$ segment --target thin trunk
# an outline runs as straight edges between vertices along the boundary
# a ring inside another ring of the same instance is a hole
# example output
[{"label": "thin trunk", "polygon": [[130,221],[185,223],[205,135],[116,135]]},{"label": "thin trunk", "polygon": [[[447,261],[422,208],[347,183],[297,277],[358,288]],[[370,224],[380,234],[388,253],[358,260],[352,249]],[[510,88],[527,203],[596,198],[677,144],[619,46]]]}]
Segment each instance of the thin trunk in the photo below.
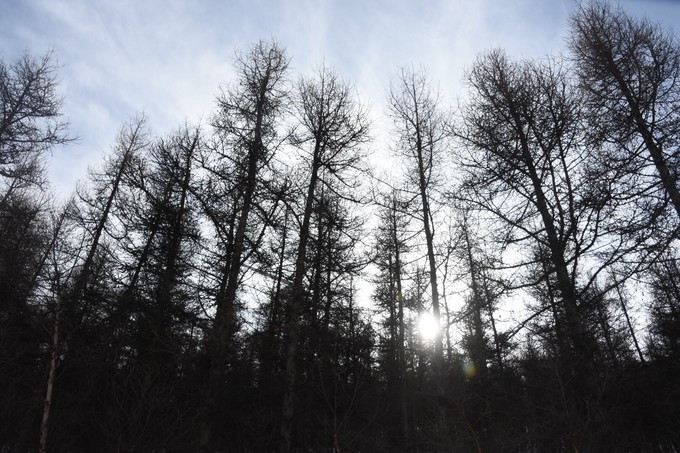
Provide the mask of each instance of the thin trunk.
[{"label": "thin trunk", "polygon": [[[437,325],[440,326],[440,311],[437,278],[437,272],[435,260],[433,240],[433,232],[430,223],[431,216],[427,192],[428,184],[426,179],[425,148],[423,141],[423,133],[418,102],[414,102],[414,112],[413,110],[416,137],[415,148],[415,155],[418,167],[418,174],[419,194],[421,199],[424,231],[426,238],[427,253],[430,273],[430,279],[433,314]],[[443,395],[443,388],[441,380],[443,371],[443,354],[441,329],[439,329],[435,336],[435,373],[438,384],[438,392]],[[417,100],[417,95],[413,92],[413,99]],[[415,86],[411,88],[415,91]]]},{"label": "thin trunk", "polygon": [[[233,327],[236,321],[236,308],[235,304],[242,264],[242,260],[246,231],[257,183],[258,164],[263,157],[264,149],[262,134],[267,92],[267,87],[272,70],[268,66],[267,71],[259,82],[259,89],[255,109],[255,122],[252,141],[248,143],[248,152],[245,179],[243,190],[243,202],[237,223],[235,211],[231,226],[232,232],[235,225],[235,233],[226,253],[223,275],[215,302],[216,310],[212,330],[209,334],[208,344],[209,352],[209,381],[208,398],[206,402],[207,413],[214,413],[220,403],[226,364],[226,358]],[[214,436],[217,428],[213,419],[207,426],[207,438]],[[233,209],[236,210],[236,202]]]},{"label": "thin trunk", "polygon": [[627,307],[619,285],[616,285],[616,288],[619,299],[620,304],[626,320],[628,328],[636,350],[640,359],[641,363],[646,363],[640,347],[631,321],[629,316]]},{"label": "thin trunk", "polygon": [[661,147],[656,142],[650,129],[642,115],[639,104],[632,93],[626,81],[616,65],[610,52],[607,52],[606,58],[613,75],[619,86],[629,106],[632,118],[634,119],[638,132],[643,138],[645,145],[651,156],[663,186],[671,201],[675,209],[678,216],[680,217],[680,192],[677,187],[676,183],[666,163]]},{"label": "thin trunk", "polygon": [[[310,354],[316,352],[319,342],[319,309],[321,302],[322,259],[322,253],[324,238],[321,209],[317,216],[317,234],[316,241],[317,247],[315,251],[311,300],[311,323]],[[323,198],[323,190],[320,198]]]},{"label": "thin trunk", "polygon": [[601,304],[604,303],[604,299],[601,301],[596,301],[597,305],[597,314],[598,322],[602,330],[605,341],[610,358],[614,367],[618,366],[618,360],[611,336],[611,333],[609,323],[607,319],[606,314]]},{"label": "thin trunk", "polygon": [[49,418],[52,401],[52,397],[56,372],[59,343],[60,314],[61,310],[61,298],[57,294],[52,336],[52,344],[50,356],[46,394],[44,402],[40,433],[40,444],[39,453],[46,453],[46,449],[48,436]]},{"label": "thin trunk", "polygon": [[444,271],[442,279],[442,287],[444,290],[442,294],[442,299],[446,320],[444,331],[446,350],[446,359],[452,364],[453,356],[450,331],[451,321],[451,316],[446,295],[446,283],[448,276],[450,258],[452,249],[449,247],[444,264]]},{"label": "thin trunk", "polygon": [[74,300],[78,299],[89,275],[89,271],[93,261],[102,234],[114,201],[117,195],[122,178],[132,157],[133,152],[137,146],[137,142],[141,137],[143,121],[138,121],[134,127],[128,143],[124,150],[114,179],[111,185],[111,191],[108,197],[98,223],[93,234],[91,246],[82,267],[82,270],[75,284],[72,296]]},{"label": "thin trunk", "polygon": [[[443,294],[442,302],[444,307],[446,322],[445,334],[446,352],[446,357],[449,362],[453,363],[453,353],[451,339],[450,331],[449,327],[451,326],[451,314],[448,305],[447,299],[445,294]],[[443,280],[442,284],[443,286],[447,283]]]},{"label": "thin trunk", "polygon": [[172,292],[177,283],[178,263],[182,241],[184,235],[183,226],[186,210],[186,204],[191,178],[191,167],[193,154],[198,143],[198,133],[196,133],[186,152],[182,179],[180,189],[180,198],[178,206],[178,212],[173,220],[164,272],[160,279],[156,294],[156,301],[158,305],[151,316],[150,322],[152,335],[152,342],[150,350],[152,362],[158,366],[171,357],[171,352],[167,350],[167,345],[163,345],[164,338],[162,333],[167,329],[167,322],[163,316],[171,310]]},{"label": "thin trunk", "polygon": [[[132,293],[136,287],[142,270],[148,259],[151,253],[153,243],[160,227],[161,214],[159,210],[154,217],[150,227],[150,231],[143,249],[140,255],[136,266],[132,276],[121,298],[121,301],[125,302],[131,297]],[[168,199],[167,197],[163,199],[163,203],[167,203]]]},{"label": "thin trunk", "polygon": [[323,328],[324,336],[327,337],[329,329],[330,323],[332,303],[332,283],[331,279],[332,275],[332,249],[330,231],[327,236],[328,241],[327,244],[327,253],[326,260],[327,258],[326,275],[326,301],[324,309]]},{"label": "thin trunk", "polygon": [[[579,314],[576,292],[565,259],[565,250],[556,230],[538,172],[535,166],[534,159],[529,148],[528,139],[524,132],[519,115],[512,106],[511,111],[520,140],[522,158],[527,169],[535,194],[535,203],[540,215],[546,233],[551,261],[555,269],[559,291],[562,297],[562,302],[565,309],[565,318],[569,335],[578,357],[582,358],[589,375],[592,370],[593,364],[593,352],[588,343]],[[584,376],[587,381],[593,376]]]},{"label": "thin trunk", "polygon": [[[422,206],[423,224],[426,240],[433,313],[437,330],[434,339],[435,348],[433,366],[434,381],[438,398],[443,397],[445,392],[444,383],[445,377],[442,338],[440,306],[437,279],[437,270],[434,251],[433,231],[430,223],[431,217],[425,172],[424,151],[420,127],[416,127],[416,149],[418,165],[419,189]],[[436,405],[437,415],[436,430],[447,430],[447,425],[445,412],[438,399]],[[416,123],[420,125],[417,108],[415,109]]]},{"label": "thin trunk", "polygon": [[327,253],[326,258],[327,262],[326,269],[326,289],[322,328],[321,329],[322,339],[321,352],[325,370],[331,370],[331,354],[330,329],[331,312],[333,300],[332,294],[332,242],[331,244],[332,238],[329,230],[327,235],[326,252]]},{"label": "thin trunk", "polygon": [[[225,323],[224,319],[228,318],[227,309],[223,301],[225,300],[226,294],[226,290],[229,279],[230,271],[232,260],[234,241],[234,235],[236,227],[236,213],[234,209],[229,218],[228,228],[226,234],[226,240],[224,244],[223,264],[221,270],[221,276],[217,292],[215,298],[215,305],[216,309],[215,318],[215,323],[220,326]],[[238,202],[235,199],[234,203]],[[215,326],[213,330],[217,329]]]},{"label": "thin trunk", "polygon": [[[133,127],[129,140],[124,149],[116,174],[112,183],[112,187],[94,232],[89,250],[80,273],[77,278],[70,295],[73,302],[78,301],[85,287],[99,242],[122,179],[134,151],[137,147],[142,134],[143,121],[139,120]],[[59,331],[59,316],[65,295],[59,290],[57,296],[57,307],[53,332],[53,345],[50,360],[50,369],[48,377],[45,403],[41,425],[40,443],[41,453],[44,453],[47,443],[50,410],[52,402],[52,395],[54,386],[55,374],[58,361]]]},{"label": "thin trunk", "polygon": [[314,149],[312,165],[312,171],[307,192],[297,252],[296,263],[292,292],[288,308],[287,319],[287,331],[288,335],[287,346],[286,373],[286,388],[283,401],[281,431],[282,441],[282,451],[287,452],[291,451],[294,409],[295,389],[297,377],[297,354],[299,331],[299,307],[303,305],[305,296],[304,286],[305,262],[307,245],[309,238],[310,221],[313,208],[314,196],[318,178],[318,174],[321,163],[320,157],[322,149],[321,140],[317,138]]},{"label": "thin trunk", "polygon": [[562,317],[558,310],[554,289],[549,277],[550,276],[546,276],[546,288],[549,302],[555,325],[555,334],[557,345],[557,350],[560,358],[568,357],[567,350],[568,346],[565,337]]},{"label": "thin trunk", "polygon": [[189,187],[191,180],[191,165],[194,151],[197,145],[198,138],[196,134],[185,157],[185,167],[183,170],[183,178],[180,189],[180,198],[178,208],[178,213],[173,220],[171,235],[166,264],[166,270],[161,280],[158,297],[159,301],[163,304],[169,304],[170,294],[176,278],[176,274],[177,262],[179,258],[181,243],[184,234],[183,227],[184,218],[186,211],[186,204]]},{"label": "thin trunk", "polygon": [[389,321],[388,325],[389,335],[389,359],[390,367],[389,376],[391,389],[395,388],[395,384],[398,373],[397,367],[399,366],[397,354],[398,344],[397,324],[398,325],[396,310],[397,303],[392,258],[389,254],[388,259],[389,300],[388,298]]},{"label": "thin trunk", "polygon": [[217,309],[213,330],[214,340],[216,342],[213,360],[217,373],[221,373],[220,359],[226,351],[231,334],[231,329],[235,315],[235,302],[241,269],[246,230],[253,202],[253,198],[257,184],[258,164],[262,158],[264,147],[262,140],[262,128],[267,91],[270,74],[268,72],[260,82],[260,89],[256,107],[256,119],[253,131],[253,139],[248,146],[248,154],[245,184],[243,188],[243,203],[233,241],[223,298],[216,301]]},{"label": "thin trunk", "polygon": [[487,367],[484,343],[484,335],[481,314],[482,302],[477,277],[478,278],[476,264],[472,255],[472,246],[469,237],[467,223],[463,224],[463,233],[466,246],[466,255],[471,277],[473,298],[472,296],[473,325],[474,343],[471,351],[472,361],[479,369],[480,377],[486,376]]},{"label": "thin trunk", "polygon": [[355,334],[355,329],[353,305],[353,283],[350,277],[350,288],[348,301],[349,319],[349,340],[346,352],[346,362],[348,365],[349,370],[348,377],[348,382],[352,380],[356,381],[356,354],[354,354]]},{"label": "thin trunk", "polygon": [[[150,226],[150,230],[143,249],[138,259],[134,270],[129,282],[119,298],[113,314],[111,323],[113,327],[111,331],[114,337],[118,329],[125,325],[128,320],[128,311],[132,302],[132,298],[142,271],[150,255],[155,238],[160,226],[160,212],[156,212],[154,217]],[[164,200],[167,201],[167,196]]]},{"label": "thin trunk", "polygon": [[[426,192],[425,170],[423,165],[422,150],[419,149],[419,172],[421,201],[423,206],[422,212],[423,216],[423,225],[426,238],[427,253],[428,259],[433,313],[436,324],[440,327],[440,309],[437,278],[437,270],[436,266],[433,239],[433,234],[430,223],[430,214],[429,201]],[[437,370],[438,378],[441,378],[443,363],[443,356],[442,335],[441,330],[439,327],[435,337],[435,361]]]},{"label": "thin trunk", "polygon": [[36,285],[39,278],[50,254],[54,249],[56,243],[68,210],[68,207],[72,204],[72,199],[67,202],[67,203],[58,218],[55,225],[49,245],[46,248],[32,276],[31,281],[27,289],[28,293],[26,295],[27,298]]},{"label": "thin trunk", "polygon": [[405,445],[408,441],[408,415],[406,401],[406,381],[405,376],[406,372],[405,353],[405,334],[404,311],[404,300],[402,291],[401,264],[401,243],[398,236],[397,213],[397,207],[396,200],[393,196],[391,217],[392,223],[391,227],[392,241],[394,245],[395,251],[394,275],[396,284],[396,298],[398,305],[398,320],[399,324],[398,331],[398,342],[397,346],[398,352],[400,389],[399,396],[399,404],[400,408],[402,433]]},{"label": "thin trunk", "polygon": [[483,285],[484,293],[486,301],[486,307],[488,311],[494,338],[494,342],[496,358],[497,363],[499,370],[503,370],[502,351],[502,347],[498,333],[495,321],[493,306],[493,299],[490,292],[487,279],[485,273],[482,273]]},{"label": "thin trunk", "polygon": [[283,268],[285,257],[286,246],[288,226],[288,218],[289,212],[286,207],[284,218],[284,222],[282,232],[281,250],[279,256],[279,262],[277,268],[276,280],[272,298],[268,323],[263,346],[264,357],[262,370],[264,376],[270,376],[274,366],[274,350],[279,321],[278,316],[281,293],[281,289],[283,277]]},{"label": "thin trunk", "polygon": [[680,318],[680,314],[677,307],[675,302],[680,301],[680,287],[679,287],[675,277],[679,274],[678,269],[674,260],[670,263],[663,263],[666,271],[666,275],[670,280],[670,288],[666,286],[670,291],[666,290],[666,293],[669,304],[669,309],[673,317],[676,319]]}]

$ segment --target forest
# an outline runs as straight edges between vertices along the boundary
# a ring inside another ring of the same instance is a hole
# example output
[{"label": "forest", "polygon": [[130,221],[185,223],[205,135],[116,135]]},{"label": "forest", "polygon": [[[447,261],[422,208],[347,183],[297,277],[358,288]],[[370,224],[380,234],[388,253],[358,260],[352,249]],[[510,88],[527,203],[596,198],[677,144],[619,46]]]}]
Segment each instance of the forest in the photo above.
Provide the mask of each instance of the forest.
[{"label": "forest", "polygon": [[[46,172],[51,150],[75,141],[65,116],[54,55],[25,54],[0,66],[0,452],[230,452],[275,451],[678,452],[680,441],[680,41],[671,31],[601,0],[580,4],[571,16],[562,54],[541,59],[519,59],[493,48],[467,64],[465,98],[453,108],[440,97],[425,68],[404,66],[386,88],[389,143],[375,143],[368,109],[344,75],[325,65],[308,74],[294,74],[283,43],[265,39],[235,53],[235,79],[225,81],[202,125],[185,122],[169,133],[154,134],[141,113],[122,125],[106,157],[66,200],[55,197]],[[370,158],[378,146],[393,166],[391,172],[375,168]]]}]

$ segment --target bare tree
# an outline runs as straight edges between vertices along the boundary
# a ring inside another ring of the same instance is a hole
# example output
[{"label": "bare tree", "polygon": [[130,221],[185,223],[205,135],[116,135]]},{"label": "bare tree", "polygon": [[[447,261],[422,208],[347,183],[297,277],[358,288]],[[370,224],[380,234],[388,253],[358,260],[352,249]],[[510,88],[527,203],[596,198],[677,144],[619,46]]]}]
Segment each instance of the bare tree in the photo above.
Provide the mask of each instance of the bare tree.
[{"label": "bare tree", "polygon": [[[307,186],[295,262],[295,271],[287,313],[286,388],[283,401],[283,415],[281,430],[283,451],[291,451],[296,387],[299,326],[299,309],[305,305],[304,279],[306,266],[306,253],[310,235],[310,224],[318,185],[322,183],[321,172],[327,172],[338,180],[339,187],[345,188],[354,186],[352,173],[360,168],[363,157],[359,147],[368,140],[368,124],[365,111],[354,98],[349,85],[330,69],[322,67],[314,78],[302,78],[298,85],[296,105],[299,127],[293,138],[293,144],[307,155],[306,163],[309,167],[309,182]],[[328,190],[337,190],[327,184]]]},{"label": "bare tree", "polygon": [[266,218],[262,221],[257,211],[267,211],[263,204],[267,198],[268,185],[264,181],[271,173],[270,164],[281,141],[278,132],[288,93],[286,74],[289,62],[283,48],[275,42],[259,41],[246,52],[237,53],[235,62],[239,81],[223,89],[217,100],[219,110],[213,119],[216,142],[202,160],[207,174],[203,189],[197,195],[217,234],[217,250],[211,266],[218,267],[216,287],[214,291],[215,315],[212,328],[207,335],[209,362],[208,416],[212,419],[207,423],[208,441],[215,442],[214,436],[219,432],[217,410],[222,405],[220,393],[225,388],[224,375],[228,362],[228,353],[238,318],[237,296],[244,276],[244,263],[252,254],[270,220]]},{"label": "bare tree", "polygon": [[388,331],[388,341],[385,349],[386,375],[389,392],[394,395],[398,412],[400,438],[404,443],[408,443],[408,417],[406,399],[405,315],[405,303],[403,283],[404,265],[404,256],[409,250],[406,239],[407,227],[409,220],[403,211],[404,203],[397,189],[382,195],[379,201],[381,207],[376,236],[376,248],[374,260],[379,272],[373,297],[378,306],[389,311],[386,324]]},{"label": "bare tree", "polygon": [[680,130],[680,47],[675,36],[645,19],[636,19],[625,13],[621,8],[604,1],[593,1],[578,7],[571,19],[571,33],[569,43],[591,119],[590,127],[595,139],[611,142],[618,148],[608,155],[606,165],[619,167],[635,177],[640,193],[651,206],[665,205],[669,200],[680,217],[680,193],[678,189],[678,153]]},{"label": "bare tree", "polygon": [[[407,177],[415,197],[420,203],[418,218],[421,222],[426,244],[433,314],[437,324],[441,327],[439,291],[437,279],[437,267],[434,242],[435,230],[432,211],[433,191],[442,162],[444,152],[449,135],[446,116],[441,110],[438,97],[430,88],[430,83],[425,72],[404,68],[390,88],[389,101],[389,112],[394,122],[398,136],[396,147],[397,152],[406,162],[408,168]],[[440,328],[435,337],[435,363],[437,379],[440,380],[443,369],[443,356],[442,333]]]},{"label": "bare tree", "polygon": [[[60,349],[60,314],[66,300],[74,304],[78,303],[82,296],[93,269],[97,252],[113,206],[125,174],[133,158],[146,144],[146,134],[144,117],[138,117],[120,130],[112,159],[109,163],[102,180],[97,181],[102,185],[98,188],[103,190],[95,195],[93,199],[83,199],[83,203],[91,208],[81,211],[83,223],[93,226],[89,233],[90,237],[83,260],[77,263],[79,267],[77,272],[67,272],[68,276],[73,274],[75,279],[58,292],[52,339],[52,351]],[[47,388],[40,433],[40,447],[42,453],[46,450],[49,420],[54,384],[54,375],[57,363],[56,353],[52,352],[49,367]]]},{"label": "bare tree", "polygon": [[483,316],[483,308],[491,303],[485,297],[480,266],[477,261],[474,251],[474,242],[472,237],[466,212],[462,216],[461,229],[463,240],[463,253],[471,283],[470,287],[471,291],[467,316],[471,315],[471,334],[467,340],[468,348],[472,362],[478,370],[479,374],[482,379],[486,378],[487,372],[487,363],[489,358],[487,341],[484,330]]},{"label": "bare tree", "polygon": [[[57,145],[68,143],[67,124],[62,115],[62,101],[57,91],[58,87],[56,77],[57,69],[51,52],[40,58],[34,58],[27,52],[13,62],[6,62],[0,58],[0,299],[0,329],[5,334],[0,337],[0,363],[17,363],[13,357],[21,352],[26,345],[16,344],[14,329],[25,330],[30,318],[30,300],[43,273],[46,260],[56,240],[50,219],[50,213],[54,212],[52,195],[48,193],[45,174],[45,154]],[[9,393],[16,390],[7,385],[3,385]]]},{"label": "bare tree", "polygon": [[[223,350],[226,346],[230,321],[234,314],[234,306],[241,268],[247,227],[259,179],[258,175],[272,157],[276,135],[276,127],[286,94],[285,75],[288,63],[284,50],[275,43],[269,43],[261,41],[253,47],[247,55],[237,56],[237,65],[240,75],[239,85],[221,95],[218,100],[220,112],[215,119],[215,125],[217,132],[227,143],[233,153],[232,164],[238,176],[236,183],[239,190],[237,209],[237,220],[231,252],[228,258],[228,270],[225,274],[226,285],[223,291],[218,297],[215,324],[215,330],[217,337],[218,350]],[[218,362],[222,353],[213,358]]]},{"label": "bare tree", "polygon": [[562,72],[556,67],[512,63],[501,51],[494,51],[480,58],[469,74],[468,81],[474,91],[464,116],[464,126],[459,135],[470,149],[470,158],[465,164],[469,172],[464,184],[464,190],[475,207],[491,213],[508,229],[504,235],[509,244],[528,241],[547,250],[550,274],[554,272],[566,316],[569,334],[574,347],[586,363],[592,363],[592,350],[588,344],[578,312],[577,271],[581,256],[593,242],[592,233],[597,230],[601,213],[586,206],[578,199],[576,173],[583,156],[578,147],[580,130],[578,105]]},{"label": "bare tree", "polygon": [[35,59],[26,53],[16,61],[8,64],[0,59],[0,176],[6,186],[3,190],[1,206],[8,197],[18,189],[30,187],[42,187],[44,183],[43,164],[42,158],[44,153],[55,145],[66,143],[70,141],[66,132],[68,124],[61,116],[62,101],[57,92],[56,69],[51,52],[39,59]]}]

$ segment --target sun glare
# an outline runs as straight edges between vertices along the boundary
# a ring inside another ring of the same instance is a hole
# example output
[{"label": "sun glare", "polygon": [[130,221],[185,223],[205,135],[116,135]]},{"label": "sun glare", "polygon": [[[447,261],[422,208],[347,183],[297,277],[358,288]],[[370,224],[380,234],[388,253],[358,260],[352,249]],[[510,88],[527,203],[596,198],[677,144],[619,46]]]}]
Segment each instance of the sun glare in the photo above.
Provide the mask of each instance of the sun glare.
[{"label": "sun glare", "polygon": [[419,333],[423,339],[428,340],[433,340],[437,335],[440,329],[440,328],[435,318],[432,314],[425,312],[420,314],[418,322],[418,329]]}]

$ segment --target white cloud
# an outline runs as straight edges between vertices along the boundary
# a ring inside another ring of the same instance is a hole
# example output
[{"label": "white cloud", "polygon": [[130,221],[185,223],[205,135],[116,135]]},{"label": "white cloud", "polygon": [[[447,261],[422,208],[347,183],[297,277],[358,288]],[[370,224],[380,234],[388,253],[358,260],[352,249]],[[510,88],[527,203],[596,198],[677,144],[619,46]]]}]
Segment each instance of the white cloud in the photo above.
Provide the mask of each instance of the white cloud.
[{"label": "white cloud", "polygon": [[[293,58],[292,69],[296,74],[308,72],[325,61],[354,82],[363,101],[371,105],[379,148],[389,135],[390,123],[383,117],[388,83],[399,67],[410,63],[427,68],[435,85],[440,86],[444,103],[453,105],[464,89],[460,78],[479,52],[492,47],[505,47],[512,55],[535,58],[561,49],[567,29],[567,14],[574,5],[573,1],[429,0],[420,2],[405,0],[358,0],[210,1],[196,2],[149,0],[141,1],[36,0],[25,2],[11,1],[0,18],[0,43],[8,59],[27,48],[36,54],[54,48],[62,68],[59,75],[65,97],[65,112],[71,120],[73,134],[81,138],[78,144],[55,151],[51,166],[53,179],[62,194],[68,192],[87,165],[95,164],[109,146],[120,124],[143,109],[156,133],[164,133],[185,120],[195,121],[210,114],[219,85],[233,78],[231,64],[235,49],[244,49],[259,39],[274,37],[286,47]],[[673,26],[680,15],[678,2],[625,2],[626,8]]]}]

